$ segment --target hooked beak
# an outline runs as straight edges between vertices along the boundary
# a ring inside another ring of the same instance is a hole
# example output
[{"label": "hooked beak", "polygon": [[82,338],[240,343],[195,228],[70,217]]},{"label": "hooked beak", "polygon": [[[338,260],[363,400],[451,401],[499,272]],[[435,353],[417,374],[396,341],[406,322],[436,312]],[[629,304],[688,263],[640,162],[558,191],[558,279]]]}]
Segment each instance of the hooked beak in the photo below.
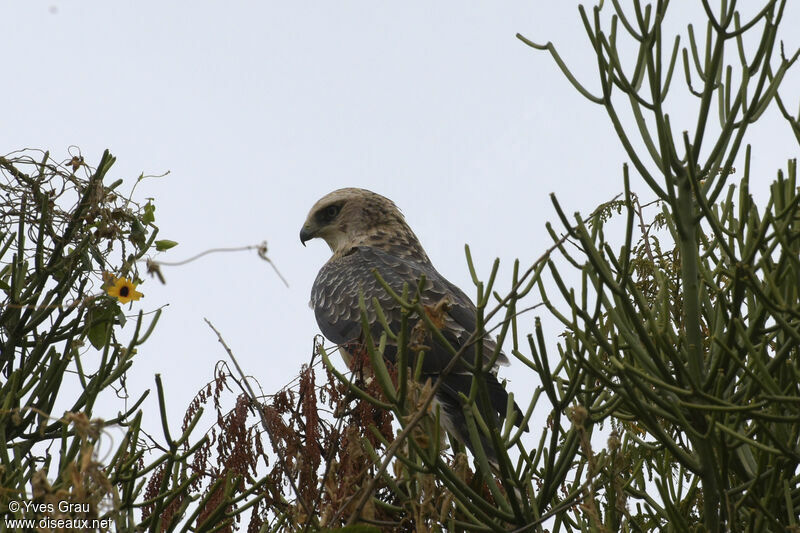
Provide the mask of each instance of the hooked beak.
[{"label": "hooked beak", "polygon": [[306,241],[313,239],[315,235],[312,229],[305,225],[301,230],[299,235],[301,243],[305,246]]}]

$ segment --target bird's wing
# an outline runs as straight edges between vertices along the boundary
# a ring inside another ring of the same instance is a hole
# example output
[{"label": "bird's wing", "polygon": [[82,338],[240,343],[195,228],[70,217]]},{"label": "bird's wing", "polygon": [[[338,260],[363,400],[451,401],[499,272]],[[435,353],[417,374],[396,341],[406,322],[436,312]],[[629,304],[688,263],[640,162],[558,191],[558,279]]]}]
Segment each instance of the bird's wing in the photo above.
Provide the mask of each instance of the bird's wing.
[{"label": "bird's wing", "polygon": [[[329,262],[321,270],[313,286],[311,300],[320,329],[329,340],[338,344],[356,341],[361,333],[361,320],[359,306],[359,292],[363,290],[370,332],[375,340],[379,339],[383,329],[373,305],[373,298],[377,299],[393,333],[399,333],[402,307],[380,285],[372,271],[377,271],[386,283],[400,295],[404,284],[408,284],[412,295],[423,275],[426,279],[421,295],[421,304],[431,309],[444,300],[446,304],[439,315],[443,336],[458,350],[469,338],[475,329],[475,306],[463,292],[440,275],[430,263],[421,263],[393,255],[372,247],[357,247],[352,253]],[[425,358],[423,374],[437,374],[448,364],[452,356],[444,346],[431,342]],[[484,363],[491,358],[497,343],[485,337],[483,351]],[[386,355],[391,361],[396,347],[389,343]],[[496,363],[507,364],[506,356],[501,353]],[[473,353],[469,350],[462,356],[472,361]],[[458,373],[467,371],[463,365],[453,370]],[[413,328],[416,319],[412,318],[408,327]]]}]

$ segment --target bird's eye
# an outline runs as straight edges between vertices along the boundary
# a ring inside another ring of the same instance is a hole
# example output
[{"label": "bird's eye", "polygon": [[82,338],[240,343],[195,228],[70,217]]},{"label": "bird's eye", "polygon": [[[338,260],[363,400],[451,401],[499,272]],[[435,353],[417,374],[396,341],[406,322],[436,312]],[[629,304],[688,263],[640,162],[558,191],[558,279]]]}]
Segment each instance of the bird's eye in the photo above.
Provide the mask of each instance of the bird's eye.
[{"label": "bird's eye", "polygon": [[341,209],[339,205],[330,205],[325,208],[324,213],[325,219],[329,221],[334,219],[339,213]]}]

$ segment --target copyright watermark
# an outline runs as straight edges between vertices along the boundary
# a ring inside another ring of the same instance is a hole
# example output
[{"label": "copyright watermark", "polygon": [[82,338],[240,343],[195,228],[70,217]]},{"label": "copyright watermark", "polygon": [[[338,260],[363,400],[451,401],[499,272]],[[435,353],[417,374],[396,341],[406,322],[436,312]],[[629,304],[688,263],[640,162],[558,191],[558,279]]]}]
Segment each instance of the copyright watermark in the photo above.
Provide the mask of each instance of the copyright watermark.
[{"label": "copyright watermark", "polygon": [[[6,528],[13,530],[50,529],[70,529],[83,530],[90,529],[109,530],[113,521],[109,518],[100,519],[76,517],[75,515],[84,515],[90,512],[91,505],[87,503],[77,503],[68,501],[48,502],[35,502],[23,500],[10,500],[7,506],[9,513],[23,517],[5,515],[4,520]],[[55,517],[54,514],[73,515],[64,517]],[[37,518],[25,518],[32,515]]]}]

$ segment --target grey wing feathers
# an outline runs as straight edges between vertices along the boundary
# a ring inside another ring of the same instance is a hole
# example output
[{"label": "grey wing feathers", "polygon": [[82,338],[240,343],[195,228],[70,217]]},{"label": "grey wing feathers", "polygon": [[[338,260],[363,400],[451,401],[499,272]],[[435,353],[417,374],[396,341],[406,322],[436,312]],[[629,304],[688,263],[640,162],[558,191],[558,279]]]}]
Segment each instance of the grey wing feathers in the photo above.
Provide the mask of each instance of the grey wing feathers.
[{"label": "grey wing feathers", "polygon": [[[401,313],[400,306],[384,289],[378,282],[372,272],[374,268],[395,292],[401,293],[406,282],[412,292],[423,275],[427,278],[422,296],[424,305],[434,305],[447,296],[451,304],[445,319],[445,327],[442,332],[457,349],[470,337],[475,328],[475,306],[463,292],[440,275],[430,263],[421,263],[395,256],[371,247],[358,247],[350,254],[328,263],[321,269],[312,289],[311,303],[321,330],[328,339],[338,344],[357,340],[361,332],[361,318],[358,304],[359,292],[363,289],[368,321],[372,326],[371,333],[377,341],[383,330],[373,306],[372,299],[377,298],[393,332],[399,332]],[[450,355],[443,346],[435,346],[426,357],[425,372],[430,368],[430,374],[439,371],[450,361]],[[491,357],[496,347],[495,342],[489,338],[484,338],[484,363]],[[509,364],[506,356],[501,353],[495,364]]]}]

